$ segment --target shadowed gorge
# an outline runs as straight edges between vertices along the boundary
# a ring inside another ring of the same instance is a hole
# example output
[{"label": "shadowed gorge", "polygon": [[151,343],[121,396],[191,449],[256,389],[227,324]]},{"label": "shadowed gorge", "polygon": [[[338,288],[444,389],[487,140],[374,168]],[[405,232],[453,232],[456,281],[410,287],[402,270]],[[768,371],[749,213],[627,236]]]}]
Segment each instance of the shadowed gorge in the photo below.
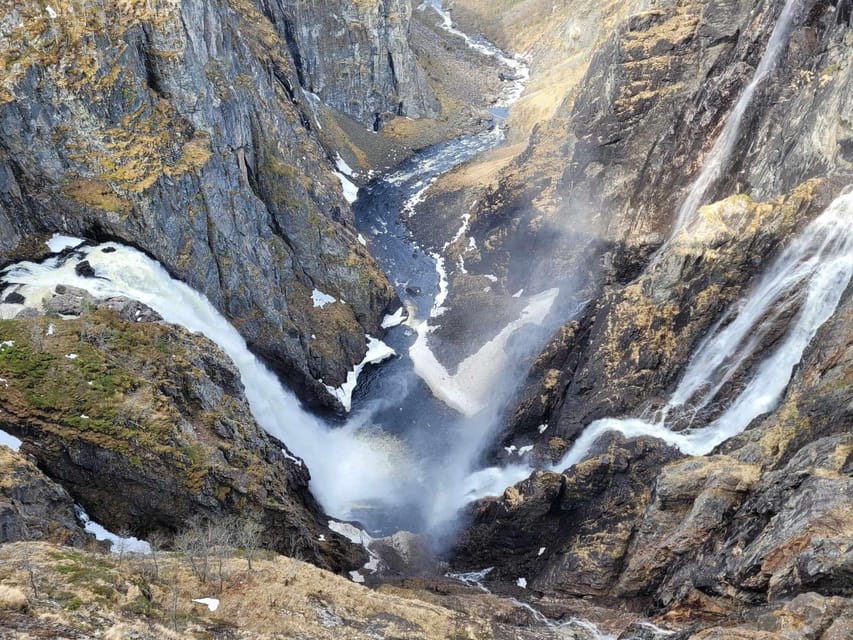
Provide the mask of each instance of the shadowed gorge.
[{"label": "shadowed gorge", "polygon": [[19,638],[385,638],[633,640],[843,640],[853,634],[853,26],[849,0],[670,0],[597,3],[586,0],[280,0],[0,1],[0,635]]}]

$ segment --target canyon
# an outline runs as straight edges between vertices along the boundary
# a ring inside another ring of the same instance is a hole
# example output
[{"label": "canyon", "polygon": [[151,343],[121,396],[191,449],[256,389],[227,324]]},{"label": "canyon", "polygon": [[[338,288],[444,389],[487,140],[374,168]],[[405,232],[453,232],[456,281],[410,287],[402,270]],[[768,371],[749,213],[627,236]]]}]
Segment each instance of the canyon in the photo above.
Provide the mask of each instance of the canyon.
[{"label": "canyon", "polygon": [[[667,638],[842,639],[853,635],[853,195],[853,7],[848,0],[670,0],[611,3],[504,0],[308,2],[304,0],[198,0],[0,2],[0,431],[0,552],[7,557],[0,578],[0,628],[16,637],[168,637],[284,637],[537,638],[656,640]],[[264,575],[232,567],[217,591],[222,608],[201,613],[191,602],[203,589],[182,566],[179,542],[188,522],[254,522]],[[163,542],[173,581],[144,568],[153,549],[115,558],[130,537]],[[104,553],[93,524],[112,531],[113,554]]]}]

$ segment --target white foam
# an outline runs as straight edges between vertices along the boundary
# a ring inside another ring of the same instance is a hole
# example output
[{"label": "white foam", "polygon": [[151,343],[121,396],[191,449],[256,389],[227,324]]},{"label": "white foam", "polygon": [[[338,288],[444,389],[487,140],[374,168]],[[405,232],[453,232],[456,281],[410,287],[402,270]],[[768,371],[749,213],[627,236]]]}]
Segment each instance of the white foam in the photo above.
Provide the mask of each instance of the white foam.
[{"label": "white foam", "polygon": [[[349,518],[354,505],[369,502],[392,504],[403,499],[388,488],[400,486],[400,479],[412,465],[407,453],[394,440],[365,429],[359,424],[349,424],[339,429],[330,429],[314,416],[304,411],[295,397],[247,348],[244,339],[204,297],[186,285],[171,278],[161,266],[140,252],[114,242],[98,247],[83,247],[81,252],[96,271],[98,278],[82,278],[73,271],[80,258],[74,257],[59,264],[55,257],[40,264],[22,263],[12,266],[4,277],[6,281],[23,285],[22,290],[30,301],[30,291],[54,291],[56,284],[72,285],[86,290],[98,297],[123,296],[137,300],[157,311],[166,322],[182,325],[190,331],[203,333],[225,351],[238,368],[253,415],[266,431],[286,444],[294,454],[304,460],[311,472],[311,489],[327,512],[341,518]],[[108,247],[116,251],[105,254],[102,249]]]}]

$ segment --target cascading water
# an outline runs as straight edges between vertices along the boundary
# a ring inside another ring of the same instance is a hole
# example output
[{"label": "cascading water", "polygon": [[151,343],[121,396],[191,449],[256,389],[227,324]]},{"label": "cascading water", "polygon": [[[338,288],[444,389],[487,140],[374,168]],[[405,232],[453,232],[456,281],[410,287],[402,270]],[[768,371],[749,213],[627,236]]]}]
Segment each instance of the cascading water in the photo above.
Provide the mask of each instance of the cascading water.
[{"label": "cascading water", "polygon": [[748,108],[751,104],[756,91],[775,67],[781,54],[787,43],[794,20],[802,0],[787,0],[773,30],[762,58],[751,81],[740,96],[728,117],[719,136],[704,162],[701,172],[692,185],[686,198],[679,209],[673,233],[683,228],[698,209],[711,186],[717,181],[727,167],[739,137],[741,124]]},{"label": "cascading water", "polygon": [[[244,339],[210,303],[205,297],[173,278],[157,263],[136,250],[112,242],[98,247],[82,246],[66,258],[54,257],[41,264],[26,262],[15,265],[4,272],[3,281],[22,285],[21,291],[30,305],[36,305],[59,284],[78,286],[97,297],[122,296],[138,300],[155,310],[167,321],[201,333],[220,346],[238,367],[253,414],[266,431],[282,441],[307,463],[312,475],[311,489],[330,514],[345,518],[349,516],[352,505],[360,501],[371,500],[381,503],[394,500],[401,493],[388,491],[389,486],[405,483],[408,476],[400,471],[411,464],[402,448],[391,438],[352,426],[333,430],[302,409],[297,399],[248,349]],[[97,273],[97,278],[85,278],[75,274],[75,266],[86,259]]]},{"label": "cascading water", "polygon": [[[606,418],[590,424],[561,461],[551,468],[556,471],[565,469],[584,459],[599,436],[608,431],[619,432],[627,437],[648,436],[659,438],[688,455],[705,455],[723,442],[745,430],[754,419],[770,411],[778,404],[805,350],[818,330],[834,313],[853,276],[853,192],[839,197],[784,250],[744,300],[736,304],[728,315],[733,318],[728,324],[720,325],[699,346],[657,424],[635,419]],[[699,410],[715,399],[724,382],[741,370],[746,362],[758,356],[761,339],[782,316],[783,309],[794,312],[783,337],[773,351],[762,360],[743,389],[720,415],[704,427],[675,432],[666,425],[667,414],[677,409]]]}]

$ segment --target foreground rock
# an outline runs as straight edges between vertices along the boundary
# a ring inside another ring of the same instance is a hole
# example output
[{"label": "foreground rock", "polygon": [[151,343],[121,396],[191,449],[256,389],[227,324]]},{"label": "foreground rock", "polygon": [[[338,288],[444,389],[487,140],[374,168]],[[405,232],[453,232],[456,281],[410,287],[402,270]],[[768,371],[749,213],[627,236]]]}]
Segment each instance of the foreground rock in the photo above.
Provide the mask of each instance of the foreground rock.
[{"label": "foreground rock", "polygon": [[75,319],[41,318],[0,321],[0,376],[6,380],[0,403],[0,428],[24,440],[22,452],[33,457],[46,474],[63,486],[97,523],[144,539],[157,530],[170,535],[184,528],[192,517],[218,518],[230,514],[262,523],[262,546],[299,557],[337,571],[363,565],[366,554],[326,528],[327,519],[308,490],[309,471],[280,444],[265,434],[251,415],[236,368],[207,338],[168,325],[120,319],[110,308],[93,308]]}]

